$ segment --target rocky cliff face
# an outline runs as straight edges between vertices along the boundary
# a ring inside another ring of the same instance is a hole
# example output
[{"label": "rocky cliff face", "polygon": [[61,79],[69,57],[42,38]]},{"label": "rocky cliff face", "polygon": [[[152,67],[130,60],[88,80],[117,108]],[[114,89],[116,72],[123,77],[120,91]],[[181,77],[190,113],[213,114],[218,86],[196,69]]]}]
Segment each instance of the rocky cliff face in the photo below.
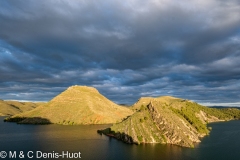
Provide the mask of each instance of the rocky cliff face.
[{"label": "rocky cliff face", "polygon": [[[200,134],[197,132],[195,128],[190,125],[183,119],[171,113],[170,109],[168,114],[164,113],[164,111],[163,107],[157,107],[157,103],[153,101],[147,106],[149,110],[149,112],[153,121],[159,129],[159,133],[163,135],[166,139],[166,143],[175,144],[188,147],[192,147],[194,142],[200,142],[199,138]],[[170,118],[168,117],[171,116]]]},{"label": "rocky cliff face", "polygon": [[[220,119],[214,116],[210,115],[210,111],[202,110],[207,107],[204,107],[190,101],[180,99],[172,97],[162,97],[158,98],[146,99],[150,101],[148,104],[143,104],[139,107],[137,103],[139,110],[129,117],[122,122],[115,124],[109,129],[101,131],[105,134],[121,140],[127,143],[166,143],[173,144],[186,147],[194,147],[194,143],[200,142],[200,138],[209,133],[209,131],[206,126],[206,122],[220,121]],[[201,116],[201,118],[198,117]]]}]

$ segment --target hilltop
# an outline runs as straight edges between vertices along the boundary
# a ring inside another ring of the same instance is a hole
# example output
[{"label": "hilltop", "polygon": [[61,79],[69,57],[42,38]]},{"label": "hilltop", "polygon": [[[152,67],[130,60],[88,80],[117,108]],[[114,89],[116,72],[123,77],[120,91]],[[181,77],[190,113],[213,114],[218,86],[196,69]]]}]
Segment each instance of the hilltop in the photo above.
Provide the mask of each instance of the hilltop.
[{"label": "hilltop", "polygon": [[153,98],[154,97],[141,97],[139,100],[130,107],[133,111],[137,111],[142,107],[140,106],[147,105],[148,105]]},{"label": "hilltop", "polygon": [[24,102],[12,101],[8,101],[0,100],[0,116],[10,116],[21,113],[32,110],[33,109],[40,105],[44,104],[45,103],[37,102],[38,103],[32,102]]},{"label": "hilltop", "polygon": [[[21,114],[16,115],[6,120],[9,121],[14,121],[16,120],[21,122],[19,123],[45,123],[40,121],[42,119],[51,123],[68,125],[83,124],[108,124],[112,123],[121,122],[123,118],[127,117],[133,113],[131,110],[125,107],[122,107],[114,103],[99,93],[98,90],[92,87],[82,86],[72,86],[58,95],[45,105],[43,105],[31,111]],[[38,120],[35,119],[38,118]]]},{"label": "hilltop", "polygon": [[118,139],[127,143],[134,143],[138,144],[143,143],[160,143],[164,144],[168,143],[186,147],[194,147],[194,143],[200,142],[200,138],[204,136],[209,134],[210,130],[206,124],[212,122],[222,121],[229,120],[237,118],[230,114],[232,110],[228,110],[229,113],[224,113],[224,111],[212,108],[205,107],[191,101],[173,97],[167,96],[162,97],[154,98],[149,97],[141,98],[138,102],[133,105],[132,109],[137,111],[133,114],[120,123],[115,124],[110,128],[105,129],[98,132]]}]

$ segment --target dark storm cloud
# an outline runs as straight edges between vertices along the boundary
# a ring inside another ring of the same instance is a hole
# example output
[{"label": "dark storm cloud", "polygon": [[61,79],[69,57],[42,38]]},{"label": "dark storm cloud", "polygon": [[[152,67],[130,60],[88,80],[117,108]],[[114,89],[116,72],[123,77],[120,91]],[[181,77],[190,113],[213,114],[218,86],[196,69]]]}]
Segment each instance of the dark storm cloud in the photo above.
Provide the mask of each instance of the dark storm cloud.
[{"label": "dark storm cloud", "polygon": [[0,92],[1,99],[48,100],[72,84],[87,85],[96,87],[106,96],[119,103],[132,103],[142,96],[152,96],[171,95],[194,100],[205,103],[210,102],[214,103],[221,102],[239,102],[240,76],[240,4],[238,0],[188,1],[184,0],[178,1],[156,0],[145,1],[139,0],[132,0],[124,2],[119,0],[115,1],[110,0],[100,1],[91,0],[87,1],[48,0],[36,1],[26,1],[2,0],[0,4]]}]

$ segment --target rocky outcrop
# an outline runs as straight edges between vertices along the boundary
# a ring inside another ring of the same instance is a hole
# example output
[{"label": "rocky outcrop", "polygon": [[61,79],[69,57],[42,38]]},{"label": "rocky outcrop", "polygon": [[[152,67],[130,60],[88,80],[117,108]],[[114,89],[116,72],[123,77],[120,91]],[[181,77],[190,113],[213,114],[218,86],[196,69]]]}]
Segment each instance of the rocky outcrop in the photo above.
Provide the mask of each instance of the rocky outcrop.
[{"label": "rocky outcrop", "polygon": [[[183,100],[178,98],[172,97],[166,96],[168,97],[150,98],[145,98],[141,99],[136,103],[134,105],[136,112],[120,123],[114,124],[110,129],[106,130],[102,130],[102,133],[109,136],[114,137],[124,142],[129,143],[138,143],[136,144],[145,143],[165,143],[177,145],[187,147],[194,147],[194,144],[200,142],[200,138],[210,133],[206,126],[206,123],[209,122],[225,120],[218,117],[223,117],[224,115],[216,110],[205,107],[192,102],[187,100]],[[147,102],[148,100],[148,104],[144,103],[141,104],[140,102]],[[225,117],[229,118],[226,114]]]},{"label": "rocky outcrop", "polygon": [[117,133],[113,135],[115,136],[114,137],[119,140],[123,141],[123,142],[131,144],[134,143],[134,142],[131,136],[128,135],[124,133]]},{"label": "rocky outcrop", "polygon": [[203,123],[205,124],[213,122],[224,121],[216,117],[211,115],[207,115],[204,111],[200,110],[197,114],[196,112],[195,114],[202,122]]},{"label": "rocky outcrop", "polygon": [[[149,110],[149,112],[154,123],[155,123],[159,130],[159,133],[163,135],[166,139],[166,143],[174,144],[184,146],[189,147],[193,146],[193,143],[200,142],[199,137],[199,135],[195,128],[194,128],[190,125],[187,124],[187,122],[177,116],[173,116],[173,114],[171,118],[167,117],[169,116],[168,114],[164,114],[164,112],[160,106],[159,110],[155,105],[154,107],[154,102],[149,102],[151,103],[147,106]],[[161,113],[162,110],[162,115]]]}]

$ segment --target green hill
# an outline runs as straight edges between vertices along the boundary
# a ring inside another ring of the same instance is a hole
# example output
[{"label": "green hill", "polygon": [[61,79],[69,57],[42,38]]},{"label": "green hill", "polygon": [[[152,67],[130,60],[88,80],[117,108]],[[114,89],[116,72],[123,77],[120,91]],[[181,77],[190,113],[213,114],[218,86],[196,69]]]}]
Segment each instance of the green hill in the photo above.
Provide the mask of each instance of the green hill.
[{"label": "green hill", "polygon": [[[45,105],[39,107],[31,111],[21,114],[16,115],[10,118],[6,119],[6,121],[22,121],[19,123],[44,123],[47,119],[49,123],[63,124],[65,125],[86,124],[108,124],[112,123],[121,122],[123,118],[127,117],[133,113],[130,109],[118,105],[109,100],[98,92],[95,88],[83,86],[72,86],[54,98],[49,102]],[[37,117],[39,121],[36,120]],[[44,122],[41,121],[42,118]]]},{"label": "green hill", "polygon": [[40,105],[44,104],[45,103],[40,103],[26,102],[10,101],[8,101],[0,100],[0,116],[10,116],[24,112],[29,111],[35,108]]},{"label": "green hill", "polygon": [[208,108],[191,101],[167,96],[156,98],[142,98],[136,103],[135,103],[132,108],[137,111],[132,115],[120,123],[114,124],[112,127],[98,132],[114,137],[127,143],[134,143],[138,144],[143,143],[160,143],[164,144],[166,143],[173,144],[181,146],[190,147],[194,147],[194,143],[200,142],[200,137],[206,136],[210,132],[206,125],[208,123],[212,122],[230,120],[234,118],[232,115],[224,113],[222,110],[212,108]]}]

